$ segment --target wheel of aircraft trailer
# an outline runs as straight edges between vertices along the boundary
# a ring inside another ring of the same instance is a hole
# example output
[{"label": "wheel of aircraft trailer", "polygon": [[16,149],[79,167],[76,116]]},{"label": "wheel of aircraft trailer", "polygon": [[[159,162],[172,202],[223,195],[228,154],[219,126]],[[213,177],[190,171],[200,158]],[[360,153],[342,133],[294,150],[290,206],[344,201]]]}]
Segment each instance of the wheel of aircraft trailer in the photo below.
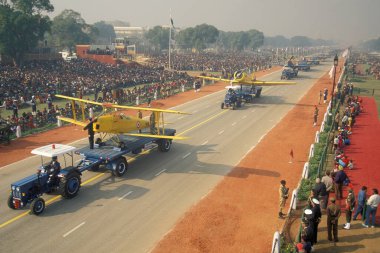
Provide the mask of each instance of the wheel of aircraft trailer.
[{"label": "wheel of aircraft trailer", "polygon": [[122,177],[126,172],[128,167],[128,164],[125,158],[123,157],[121,158],[119,158],[113,165],[113,174],[118,177]]},{"label": "wheel of aircraft trailer", "polygon": [[221,109],[224,109],[224,103],[221,103]]},{"label": "wheel of aircraft trailer", "polygon": [[166,139],[162,139],[159,143],[159,150],[162,152],[168,152],[170,150],[172,142],[170,141],[172,140]]}]

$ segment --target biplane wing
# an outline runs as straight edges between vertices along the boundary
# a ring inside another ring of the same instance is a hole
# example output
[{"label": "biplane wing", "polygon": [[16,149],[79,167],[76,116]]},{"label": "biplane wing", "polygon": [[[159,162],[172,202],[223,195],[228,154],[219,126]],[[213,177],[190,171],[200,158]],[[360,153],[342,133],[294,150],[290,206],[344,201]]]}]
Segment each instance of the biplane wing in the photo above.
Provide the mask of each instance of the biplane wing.
[{"label": "biplane wing", "polygon": [[63,121],[71,123],[77,125],[84,127],[89,123],[87,123],[82,121],[74,120],[75,119],[59,116],[58,115],[58,119],[62,120]]},{"label": "biplane wing", "polygon": [[187,137],[179,136],[175,136],[159,135],[150,134],[138,133],[125,133],[125,135],[140,137],[158,138],[165,139],[180,140],[184,140],[189,138]]},{"label": "biplane wing", "polygon": [[236,76],[236,74],[234,74],[234,79],[228,79],[220,78],[205,76],[198,76],[196,77],[208,80],[220,81],[229,83],[234,84],[254,85],[264,86],[268,86],[287,85],[291,85],[296,84],[295,82],[281,81],[265,81],[255,80],[252,78],[248,78],[245,72],[243,76],[242,74],[242,78],[235,78]]},{"label": "biplane wing", "polygon": [[163,109],[153,108],[138,107],[132,106],[125,106],[109,103],[104,103],[87,100],[83,99],[77,98],[61,95],[54,95],[57,97],[79,102],[92,104],[104,107],[105,108],[115,108],[126,109],[137,110],[155,112],[160,112],[178,114],[185,114],[189,115],[189,113],[172,110]]}]

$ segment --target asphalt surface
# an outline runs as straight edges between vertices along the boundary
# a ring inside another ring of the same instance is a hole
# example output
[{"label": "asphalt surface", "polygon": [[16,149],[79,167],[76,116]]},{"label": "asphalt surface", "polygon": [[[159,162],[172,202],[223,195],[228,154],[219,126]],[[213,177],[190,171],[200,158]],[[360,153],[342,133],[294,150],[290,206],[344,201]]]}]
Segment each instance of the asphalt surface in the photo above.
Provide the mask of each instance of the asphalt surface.
[{"label": "asphalt surface", "polygon": [[[174,142],[170,152],[164,153],[155,150],[148,154],[137,158],[132,161],[126,174],[121,178],[114,177],[108,172],[84,172],[82,179],[83,185],[78,196],[70,200],[61,199],[56,196],[43,195],[49,204],[41,216],[27,215],[28,209],[12,210],[7,207],[6,201],[9,194],[11,183],[36,172],[41,162],[40,157],[34,156],[10,165],[0,168],[0,252],[149,252],[154,246],[175,224],[188,209],[211,191],[214,187],[265,135],[272,127],[276,125],[306,92],[316,80],[329,70],[329,65],[323,64],[315,67],[309,72],[300,72],[296,85],[288,86],[264,87],[261,98],[254,100],[253,104],[247,104],[238,110],[220,109],[225,91],[218,92],[173,108],[193,114],[189,116],[177,115],[167,115],[166,120],[173,123],[169,127],[177,129],[177,133],[191,138],[187,140]],[[280,72],[276,72],[260,79],[270,81],[280,80]],[[82,140],[72,144],[78,147],[87,146],[87,140]],[[312,123],[312,109],[309,119]],[[81,159],[77,155],[73,161]]]}]

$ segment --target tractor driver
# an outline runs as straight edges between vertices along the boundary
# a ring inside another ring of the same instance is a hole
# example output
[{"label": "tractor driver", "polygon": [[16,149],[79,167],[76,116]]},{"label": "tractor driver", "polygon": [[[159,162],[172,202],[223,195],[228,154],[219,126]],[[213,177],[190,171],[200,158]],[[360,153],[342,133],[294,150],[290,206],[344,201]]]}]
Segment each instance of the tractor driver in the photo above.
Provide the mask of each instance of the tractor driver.
[{"label": "tractor driver", "polygon": [[57,156],[53,156],[49,167],[47,172],[49,175],[48,184],[54,182],[58,175],[61,169],[61,166],[57,159]]}]

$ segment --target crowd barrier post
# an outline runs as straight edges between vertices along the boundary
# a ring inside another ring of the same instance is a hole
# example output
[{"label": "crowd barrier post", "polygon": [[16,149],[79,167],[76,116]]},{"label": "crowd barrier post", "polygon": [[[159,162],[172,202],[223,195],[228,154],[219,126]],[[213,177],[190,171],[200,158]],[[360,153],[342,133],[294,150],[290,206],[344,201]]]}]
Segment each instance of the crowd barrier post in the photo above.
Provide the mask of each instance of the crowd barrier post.
[{"label": "crowd barrier post", "polygon": [[295,189],[292,191],[292,195],[290,207],[288,211],[288,218],[291,211],[292,210],[296,210],[297,202],[296,204],[297,200],[297,195],[298,189]]},{"label": "crowd barrier post", "polygon": [[60,127],[62,126],[62,122],[60,118],[58,116],[57,122],[57,126]]},{"label": "crowd barrier post", "polygon": [[313,157],[314,155],[314,144],[311,144],[310,149],[309,155],[309,159]]},{"label": "crowd barrier post", "polygon": [[302,178],[307,179],[308,178],[308,174],[309,164],[307,161],[304,165],[303,171],[302,174]]},{"label": "crowd barrier post", "polygon": [[324,130],[325,125],[325,121],[323,121],[320,128],[320,132],[323,132]]},{"label": "crowd barrier post", "polygon": [[315,143],[319,143],[319,139],[320,133],[321,132],[317,131],[315,137]]},{"label": "crowd barrier post", "polygon": [[16,130],[16,137],[19,138],[22,136],[21,126],[19,125],[17,125]]},{"label": "crowd barrier post", "polygon": [[272,247],[271,253],[280,253],[280,246],[281,248],[280,241],[280,234],[277,230],[274,234],[273,238]]}]

